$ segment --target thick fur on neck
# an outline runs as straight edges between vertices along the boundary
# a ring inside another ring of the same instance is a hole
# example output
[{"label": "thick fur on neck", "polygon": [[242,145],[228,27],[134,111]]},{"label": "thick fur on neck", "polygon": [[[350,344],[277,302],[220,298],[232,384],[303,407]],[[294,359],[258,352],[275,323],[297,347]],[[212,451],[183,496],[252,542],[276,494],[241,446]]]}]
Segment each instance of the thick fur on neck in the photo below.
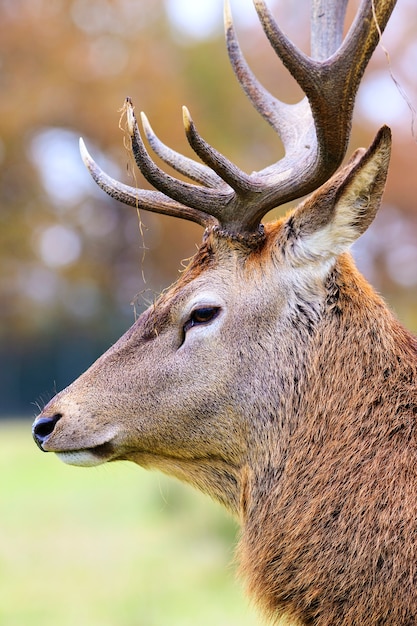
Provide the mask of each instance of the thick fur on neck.
[{"label": "thick fur on neck", "polygon": [[322,317],[308,343],[305,378],[298,382],[300,396],[289,400],[279,421],[285,431],[289,429],[288,421],[296,416],[296,430],[287,439],[288,449],[278,474],[273,462],[249,476],[251,499],[245,502],[246,509],[240,553],[242,568],[250,590],[269,617],[284,615],[297,624],[320,626],[341,626],[385,624],[406,626],[417,623],[417,502],[415,494],[417,482],[417,343],[388,312],[384,304],[355,270],[347,255],[343,255],[327,278],[327,301]]}]

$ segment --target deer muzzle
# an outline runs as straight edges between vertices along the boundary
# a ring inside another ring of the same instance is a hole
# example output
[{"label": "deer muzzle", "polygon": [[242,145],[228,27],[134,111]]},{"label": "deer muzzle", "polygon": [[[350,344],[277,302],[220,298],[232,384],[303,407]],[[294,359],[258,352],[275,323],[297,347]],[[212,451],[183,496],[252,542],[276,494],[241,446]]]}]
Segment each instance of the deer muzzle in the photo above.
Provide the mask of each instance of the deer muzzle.
[{"label": "deer muzzle", "polygon": [[[35,420],[32,429],[33,438],[38,447],[44,452],[54,452],[64,463],[81,466],[92,466],[104,463],[116,457],[116,451],[112,441],[115,435],[115,428],[105,428],[102,432],[86,433],[84,429],[74,428],[70,419],[60,412],[53,412],[52,415],[42,414]],[[59,427],[56,425],[60,422]]]}]

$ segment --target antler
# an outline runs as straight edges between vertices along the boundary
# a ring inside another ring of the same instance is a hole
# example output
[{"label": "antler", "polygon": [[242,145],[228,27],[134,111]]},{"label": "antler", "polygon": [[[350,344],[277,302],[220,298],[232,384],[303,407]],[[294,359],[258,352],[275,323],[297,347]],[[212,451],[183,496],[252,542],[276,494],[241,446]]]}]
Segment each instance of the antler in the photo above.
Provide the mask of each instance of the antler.
[{"label": "antler", "polygon": [[343,160],[349,139],[355,96],[364,71],[397,0],[362,0],[358,13],[343,42],[343,24],[348,0],[312,0],[311,37],[312,58],[305,55],[283,34],[263,0],[253,0],[262,26],[275,52],[303,90],[306,97],[296,104],[289,105],[272,96],[258,81],[249,68],[239,47],[231,17],[229,2],[225,0],[225,26],[228,54],[236,76],[255,108],[280,136],[285,149],[285,158],[257,172],[247,175],[207,143],[199,134],[187,109],[183,108],[184,127],[189,143],[204,165],[186,157],[165,146],[155,135],[143,113],[142,124],[150,146],[163,161],[198,184],[181,181],[167,174],[154,163],[144,145],[130,100],[126,100],[127,126],[136,163],[144,176],[158,191],[147,191],[124,185],[105,174],[91,158],[82,141],[81,148],[83,158],[93,178],[109,195],[131,206],[192,220],[206,227],[214,225],[232,236],[250,236],[258,232],[262,217],[271,209],[313,191],[331,176]]}]

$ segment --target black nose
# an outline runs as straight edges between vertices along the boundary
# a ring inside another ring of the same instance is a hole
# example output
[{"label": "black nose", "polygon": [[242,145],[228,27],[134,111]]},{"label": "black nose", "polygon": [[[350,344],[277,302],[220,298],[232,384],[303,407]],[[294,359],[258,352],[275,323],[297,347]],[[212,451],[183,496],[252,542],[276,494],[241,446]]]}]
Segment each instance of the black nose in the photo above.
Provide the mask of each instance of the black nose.
[{"label": "black nose", "polygon": [[43,449],[42,444],[47,440],[52,433],[54,429],[56,424],[62,416],[59,412],[51,417],[43,417],[35,421],[33,425],[32,432],[35,442],[42,451]]}]

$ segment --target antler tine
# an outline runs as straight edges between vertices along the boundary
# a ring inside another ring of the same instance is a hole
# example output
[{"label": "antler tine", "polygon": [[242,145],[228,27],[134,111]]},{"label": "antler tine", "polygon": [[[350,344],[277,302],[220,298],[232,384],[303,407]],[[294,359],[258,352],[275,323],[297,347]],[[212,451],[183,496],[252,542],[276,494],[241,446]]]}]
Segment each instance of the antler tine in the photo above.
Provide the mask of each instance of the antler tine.
[{"label": "antler tine", "polygon": [[207,213],[221,221],[221,213],[219,205],[227,203],[233,195],[233,191],[229,188],[213,189],[194,185],[177,179],[169,175],[156,165],[150,157],[146,149],[139,131],[132,103],[128,97],[126,101],[127,129],[131,139],[133,154],[137,165],[144,176],[154,187],[169,197],[186,206]]},{"label": "antler tine", "polygon": [[178,172],[186,176],[192,180],[205,186],[215,188],[221,184],[221,180],[212,169],[185,156],[170,148],[160,140],[154,132],[145,113],[141,112],[141,119],[143,128],[147,139],[152,149],[165,163],[169,165]]},{"label": "antler tine", "polygon": [[[311,17],[312,26],[311,33],[311,57],[318,61],[323,61],[329,58],[340,46],[343,40],[343,32],[344,18],[346,11],[348,0],[339,0],[339,2],[334,2],[334,0],[314,0],[312,4]],[[332,9],[329,12],[329,3]]]},{"label": "antler tine", "polygon": [[[279,135],[284,145],[290,146],[295,142],[298,135],[298,121],[294,106],[283,102],[271,95],[257,79],[249,67],[241,51],[234,27],[231,12],[229,0],[225,0],[224,13],[225,35],[228,54],[232,67],[239,82],[248,97],[258,112],[274,129]],[[293,116],[293,123],[288,123]]]},{"label": "antler tine", "polygon": [[[351,27],[346,37],[333,61],[336,71],[342,66],[352,86],[356,93],[358,87],[369,60],[380,39],[380,37],[385,28],[391,14],[395,6],[397,0],[362,0],[359,10]],[[346,67],[346,59],[349,59],[349,67]],[[351,66],[355,71],[350,73]]]},{"label": "antler tine", "polygon": [[175,217],[183,218],[197,223],[205,227],[217,223],[212,217],[202,211],[187,207],[159,192],[135,188],[124,184],[114,179],[107,174],[98,166],[89,153],[82,138],[80,138],[80,152],[84,163],[97,185],[111,197],[129,206]]},{"label": "antler tine", "polygon": [[198,156],[228,184],[233,189],[238,193],[244,194],[253,188],[253,183],[250,177],[211,146],[200,136],[198,132],[187,108],[183,106],[183,113],[184,125],[187,138],[191,146]]},{"label": "antler tine", "polygon": [[[355,20],[345,40],[337,51],[331,48],[341,40],[346,0],[342,0],[342,4],[338,6],[334,0],[314,0],[312,16],[312,37],[314,52],[322,59],[325,54],[330,54],[329,58],[322,60],[313,59],[300,52],[284,35],[263,0],[253,0],[265,33],[276,53],[306,94],[310,104],[316,128],[318,157],[315,175],[311,181],[316,187],[332,174],[341,162],[345,154],[350,133],[351,121],[356,93],[365,68],[394,7],[397,0],[363,0]],[[326,15],[326,24],[331,33],[330,39],[320,24],[323,15]],[[377,27],[373,18],[374,7],[378,23]]]}]

